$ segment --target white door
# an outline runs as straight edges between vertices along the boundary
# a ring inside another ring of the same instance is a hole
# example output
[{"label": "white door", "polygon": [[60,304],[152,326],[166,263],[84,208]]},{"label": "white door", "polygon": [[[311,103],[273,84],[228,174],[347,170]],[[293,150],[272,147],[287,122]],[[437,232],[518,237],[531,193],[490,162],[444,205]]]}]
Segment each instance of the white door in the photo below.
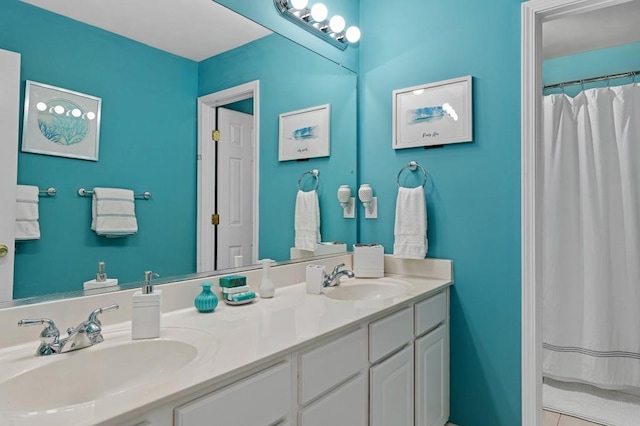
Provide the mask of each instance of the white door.
[{"label": "white door", "polygon": [[8,301],[13,299],[13,281],[15,246],[15,212],[17,169],[18,128],[19,112],[20,74],[20,54],[0,49],[0,301]]},{"label": "white door", "polygon": [[444,426],[449,418],[449,357],[446,339],[447,329],[446,325],[442,325],[435,330],[415,342],[416,362],[416,382],[415,386],[416,392],[415,398],[416,426]]},{"label": "white door", "polygon": [[218,128],[221,133],[218,145],[218,178],[217,193],[219,221],[217,228],[217,269],[223,269],[236,266],[234,262],[236,256],[241,256],[243,265],[253,264],[258,259],[252,259],[253,243],[254,211],[253,201],[254,163],[254,131],[253,126],[254,120],[252,115],[223,108],[218,109]]},{"label": "white door", "polygon": [[370,369],[370,426],[414,426],[414,354],[413,345],[408,345],[406,348],[384,361]]}]

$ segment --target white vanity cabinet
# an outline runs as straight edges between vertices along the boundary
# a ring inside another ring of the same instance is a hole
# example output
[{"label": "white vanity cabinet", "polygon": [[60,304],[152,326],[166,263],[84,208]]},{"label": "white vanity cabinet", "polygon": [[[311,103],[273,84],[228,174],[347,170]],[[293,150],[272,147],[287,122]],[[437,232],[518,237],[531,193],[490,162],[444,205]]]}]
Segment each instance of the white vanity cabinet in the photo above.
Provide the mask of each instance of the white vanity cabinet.
[{"label": "white vanity cabinet", "polygon": [[367,356],[367,328],[360,328],[342,336],[320,344],[299,354],[298,387],[298,426],[367,426],[367,386],[366,371],[368,367]]},{"label": "white vanity cabinet", "polygon": [[405,346],[402,350],[379,364],[373,366],[370,370],[370,426],[414,426],[414,361],[413,344]]},{"label": "white vanity cabinet", "polygon": [[448,306],[447,292],[445,291],[415,305],[415,333],[417,337],[415,344],[415,426],[442,426],[446,424],[449,417],[449,382],[450,378],[449,357]]},{"label": "white vanity cabinet", "polygon": [[209,394],[175,409],[175,426],[198,426],[214,424],[240,426],[271,426],[280,421],[286,424],[286,418],[290,412],[292,395],[292,384],[291,366],[289,362],[283,362],[222,389]]},{"label": "white vanity cabinet", "polygon": [[435,295],[404,307],[387,315],[317,339],[266,364],[253,374],[248,373],[225,379],[226,386],[221,384],[207,392],[202,390],[191,396],[187,395],[142,417],[138,421],[147,420],[154,426],[199,426],[203,425],[246,426],[445,426],[449,416],[449,367],[448,290],[443,290]]}]

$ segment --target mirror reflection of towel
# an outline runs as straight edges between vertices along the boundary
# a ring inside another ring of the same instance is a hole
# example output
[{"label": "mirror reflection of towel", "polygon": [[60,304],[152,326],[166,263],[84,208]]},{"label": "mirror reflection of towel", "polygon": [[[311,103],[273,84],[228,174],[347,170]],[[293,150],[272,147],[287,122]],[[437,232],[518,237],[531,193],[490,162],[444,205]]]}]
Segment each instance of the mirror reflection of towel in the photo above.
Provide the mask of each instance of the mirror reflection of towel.
[{"label": "mirror reflection of towel", "polygon": [[20,241],[40,239],[39,216],[38,206],[39,200],[39,189],[37,186],[21,185],[17,185],[16,196],[16,216],[15,239]]},{"label": "mirror reflection of towel", "polygon": [[410,259],[424,259],[428,250],[426,233],[427,229],[426,200],[423,186],[413,188],[400,187],[398,190],[394,231],[395,239],[393,253],[394,257]]},{"label": "mirror reflection of towel", "polygon": [[316,243],[321,242],[320,229],[320,212],[317,194],[315,190],[306,192],[299,190],[296,197],[294,225],[295,235],[295,248],[303,250],[315,250]]},{"label": "mirror reflection of towel", "polygon": [[138,229],[135,213],[134,191],[128,189],[110,188],[93,188],[92,223],[91,228],[98,235],[109,237],[118,237],[136,234]]}]

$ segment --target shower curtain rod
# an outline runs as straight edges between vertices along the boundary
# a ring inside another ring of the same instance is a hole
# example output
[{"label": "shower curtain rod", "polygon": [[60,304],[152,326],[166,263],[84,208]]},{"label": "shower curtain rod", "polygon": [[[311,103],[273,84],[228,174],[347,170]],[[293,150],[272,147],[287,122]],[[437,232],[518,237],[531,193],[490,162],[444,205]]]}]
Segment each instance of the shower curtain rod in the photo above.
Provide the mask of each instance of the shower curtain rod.
[{"label": "shower curtain rod", "polygon": [[582,85],[586,83],[596,82],[626,77],[635,77],[636,75],[640,75],[640,70],[636,70],[638,71],[633,71],[616,74],[577,80],[567,82],[557,83],[549,85],[544,86],[543,90],[568,86],[580,84]]}]

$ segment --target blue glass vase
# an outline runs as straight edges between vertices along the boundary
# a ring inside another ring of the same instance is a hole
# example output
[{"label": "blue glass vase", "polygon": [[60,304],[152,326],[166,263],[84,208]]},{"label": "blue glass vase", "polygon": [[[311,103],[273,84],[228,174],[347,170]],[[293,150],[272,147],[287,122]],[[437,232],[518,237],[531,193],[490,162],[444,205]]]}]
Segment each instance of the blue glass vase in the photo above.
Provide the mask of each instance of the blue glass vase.
[{"label": "blue glass vase", "polygon": [[208,313],[214,311],[218,304],[218,298],[215,293],[212,292],[211,289],[212,284],[208,282],[201,283],[202,289],[203,289],[201,293],[197,295],[194,301],[194,305],[199,313]]}]

